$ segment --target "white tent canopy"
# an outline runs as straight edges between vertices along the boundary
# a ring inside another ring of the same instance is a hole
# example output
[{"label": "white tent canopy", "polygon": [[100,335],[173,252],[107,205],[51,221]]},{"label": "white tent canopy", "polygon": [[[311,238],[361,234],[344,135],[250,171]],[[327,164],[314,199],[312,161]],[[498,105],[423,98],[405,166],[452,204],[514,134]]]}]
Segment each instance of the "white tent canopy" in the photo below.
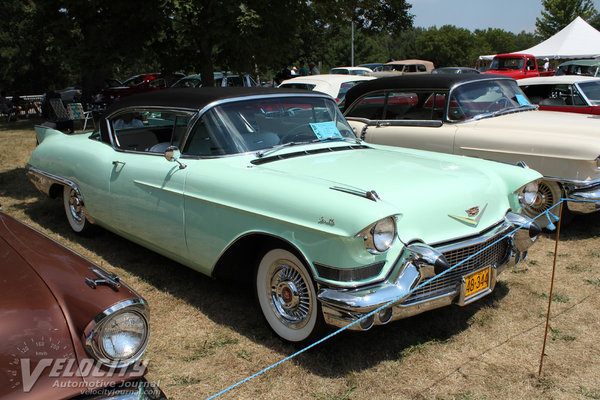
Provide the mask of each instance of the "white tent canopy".
[{"label": "white tent canopy", "polygon": [[[593,58],[600,58],[600,33],[579,16],[568,25],[560,31],[551,37],[535,46],[515,53],[526,54],[531,54],[537,58],[562,59]],[[481,60],[491,60],[495,55],[479,56]]]}]

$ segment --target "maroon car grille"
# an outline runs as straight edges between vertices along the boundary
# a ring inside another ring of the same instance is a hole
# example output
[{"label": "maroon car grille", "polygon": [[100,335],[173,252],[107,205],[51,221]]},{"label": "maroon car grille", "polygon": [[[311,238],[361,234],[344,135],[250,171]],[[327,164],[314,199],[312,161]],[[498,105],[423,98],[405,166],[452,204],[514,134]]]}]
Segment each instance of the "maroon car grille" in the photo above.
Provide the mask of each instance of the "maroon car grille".
[{"label": "maroon car grille", "polygon": [[[506,262],[509,246],[508,237],[492,245],[496,241],[503,235],[498,235],[484,242],[473,245],[447,251],[443,253],[450,265],[454,268],[438,278],[435,278],[412,293],[402,305],[406,305],[457,291],[461,283],[462,277],[470,273],[486,266],[493,265],[499,266]],[[473,255],[484,248],[485,250],[456,267],[455,265]]]}]

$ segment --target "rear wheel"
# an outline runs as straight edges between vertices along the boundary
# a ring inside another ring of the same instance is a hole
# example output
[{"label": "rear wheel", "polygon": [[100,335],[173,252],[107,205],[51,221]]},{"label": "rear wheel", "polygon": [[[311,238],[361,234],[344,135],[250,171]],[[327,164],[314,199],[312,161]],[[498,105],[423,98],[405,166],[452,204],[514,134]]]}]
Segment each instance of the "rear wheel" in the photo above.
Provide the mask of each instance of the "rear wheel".
[{"label": "rear wheel", "polygon": [[302,261],[288,250],[277,248],[266,252],[258,264],[255,283],[258,301],[264,316],[273,331],[283,339],[292,342],[305,342],[315,338],[322,330],[324,323],[320,305],[317,300],[315,288],[310,273]]},{"label": "rear wheel", "polygon": [[79,191],[69,186],[64,186],[63,191],[63,201],[66,217],[71,229],[77,233],[83,234],[88,233],[91,229],[91,224],[87,221],[84,210],[82,197]]}]

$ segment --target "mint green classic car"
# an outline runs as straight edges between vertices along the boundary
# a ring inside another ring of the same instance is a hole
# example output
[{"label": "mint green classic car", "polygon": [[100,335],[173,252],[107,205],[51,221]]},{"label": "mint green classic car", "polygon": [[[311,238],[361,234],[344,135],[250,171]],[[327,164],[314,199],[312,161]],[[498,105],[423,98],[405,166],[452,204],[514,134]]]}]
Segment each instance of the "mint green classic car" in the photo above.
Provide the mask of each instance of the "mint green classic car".
[{"label": "mint green classic car", "polygon": [[[466,305],[492,292],[500,271],[522,259],[540,231],[536,224],[519,213],[524,204],[533,204],[540,174],[530,169],[495,162],[416,150],[367,144],[357,139],[331,97],[315,92],[261,88],[204,88],[167,90],[128,97],[111,106],[95,131],[68,135],[47,127],[36,126],[38,144],[27,167],[31,182],[53,198],[62,196],[67,219],[73,231],[84,233],[96,224],[205,274],[217,277],[238,277],[252,281],[264,317],[276,334],[289,342],[313,340],[327,325],[340,327],[355,322],[350,328],[360,330],[454,303]],[[439,276],[412,292],[417,285]]]}]

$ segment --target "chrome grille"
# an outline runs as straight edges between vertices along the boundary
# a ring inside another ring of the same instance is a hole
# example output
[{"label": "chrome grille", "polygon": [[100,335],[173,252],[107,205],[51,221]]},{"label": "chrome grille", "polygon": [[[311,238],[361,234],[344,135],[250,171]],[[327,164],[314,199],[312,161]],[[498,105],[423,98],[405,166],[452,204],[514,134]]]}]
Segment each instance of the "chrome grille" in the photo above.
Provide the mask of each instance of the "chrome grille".
[{"label": "chrome grille", "polygon": [[[438,278],[435,278],[412,293],[403,304],[406,305],[453,292],[457,290],[461,282],[462,277],[481,268],[490,265],[500,266],[507,260],[509,245],[508,238],[505,238],[497,243],[490,245],[504,235],[504,232],[491,238],[486,241],[472,245],[453,249],[448,251],[442,251],[448,262],[453,269]],[[485,250],[455,268],[454,266],[458,263],[462,261],[485,248]]]}]

